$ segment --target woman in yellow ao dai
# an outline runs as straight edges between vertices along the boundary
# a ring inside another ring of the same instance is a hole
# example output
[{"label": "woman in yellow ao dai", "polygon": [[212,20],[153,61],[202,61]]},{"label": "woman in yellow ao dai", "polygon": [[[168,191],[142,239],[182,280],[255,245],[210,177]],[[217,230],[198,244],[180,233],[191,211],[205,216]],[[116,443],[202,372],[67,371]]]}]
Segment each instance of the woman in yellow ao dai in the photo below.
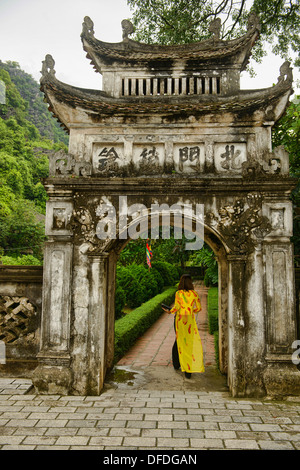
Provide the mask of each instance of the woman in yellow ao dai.
[{"label": "woman in yellow ao dai", "polygon": [[195,313],[201,312],[201,306],[199,297],[195,290],[191,279],[189,275],[183,275],[180,280],[178,288],[175,297],[175,302],[174,306],[169,312],[176,315],[175,322],[176,339],[181,370],[186,373],[187,378],[190,373],[201,373],[205,371],[203,360],[203,351],[201,339],[199,333],[195,319]]}]

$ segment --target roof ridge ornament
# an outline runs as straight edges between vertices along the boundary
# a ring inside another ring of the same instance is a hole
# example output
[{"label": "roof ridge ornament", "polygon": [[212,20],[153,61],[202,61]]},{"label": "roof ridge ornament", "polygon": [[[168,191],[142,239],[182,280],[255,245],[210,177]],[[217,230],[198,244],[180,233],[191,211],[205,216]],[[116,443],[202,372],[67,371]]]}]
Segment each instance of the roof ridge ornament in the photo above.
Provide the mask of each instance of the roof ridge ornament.
[{"label": "roof ridge ornament", "polygon": [[247,25],[247,31],[251,31],[253,29],[258,29],[260,32],[261,27],[260,23],[260,19],[258,15],[254,12],[251,12],[249,15]]},{"label": "roof ridge ornament", "polygon": [[53,58],[50,54],[47,54],[44,61],[42,61],[42,72],[41,70],[42,77],[44,77],[49,74],[53,76],[55,76],[56,71],[54,70],[55,62]]},{"label": "roof ridge ornament", "polygon": [[84,19],[84,21],[82,25],[82,33],[85,34],[89,35],[93,37],[94,37],[94,24],[90,17],[89,16],[85,16]]},{"label": "roof ridge ornament", "polygon": [[281,65],[280,70],[280,74],[278,78],[278,84],[282,84],[286,82],[292,82],[293,80],[293,69],[294,68],[290,67],[290,62],[288,61],[286,61]]},{"label": "roof ridge ornament", "polygon": [[209,26],[209,32],[213,33],[213,40],[215,41],[220,39],[221,27],[222,26],[220,18],[216,18],[212,20]]},{"label": "roof ridge ornament", "polygon": [[121,23],[123,34],[123,41],[126,40],[124,41],[128,40],[128,36],[132,34],[134,31],[134,27],[131,21],[126,19],[123,19]]}]

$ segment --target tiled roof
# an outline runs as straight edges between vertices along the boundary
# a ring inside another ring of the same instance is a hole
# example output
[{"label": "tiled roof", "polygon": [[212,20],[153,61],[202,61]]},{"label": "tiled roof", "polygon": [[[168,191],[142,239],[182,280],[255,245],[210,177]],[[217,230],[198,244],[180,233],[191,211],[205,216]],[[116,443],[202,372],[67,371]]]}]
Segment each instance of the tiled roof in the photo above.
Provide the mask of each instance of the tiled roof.
[{"label": "tiled roof", "polygon": [[55,62],[48,56],[48,63],[53,61],[52,69],[46,68],[44,60],[43,67],[43,75],[41,79],[41,88],[49,105],[49,109],[64,126],[69,127],[55,109],[54,102],[60,102],[73,109],[77,108],[93,115],[106,116],[137,116],[159,114],[176,116],[209,114],[210,113],[216,114],[228,112],[254,111],[258,108],[271,105],[273,101],[279,100],[282,95],[288,92],[292,93],[292,73],[288,61],[282,66],[277,85],[269,88],[258,90],[239,91],[235,94],[228,96],[213,95],[168,96],[126,97],[118,98],[112,97],[101,91],[84,89],[68,85],[57,80],[53,67]]},{"label": "tiled roof", "polygon": [[249,25],[247,33],[243,36],[237,39],[224,41],[214,37],[210,39],[198,42],[188,44],[170,45],[146,44],[131,40],[127,36],[122,42],[116,43],[110,43],[99,40],[94,37],[93,23],[87,16],[83,25],[83,30],[81,36],[83,47],[95,68],[100,72],[100,63],[109,60],[128,63],[147,63],[151,61],[180,60],[192,60],[200,62],[219,60],[231,57],[238,56],[244,51],[244,55],[241,64],[241,71],[245,68],[248,62],[251,52],[252,47],[259,36],[260,30],[259,20],[257,19]]}]

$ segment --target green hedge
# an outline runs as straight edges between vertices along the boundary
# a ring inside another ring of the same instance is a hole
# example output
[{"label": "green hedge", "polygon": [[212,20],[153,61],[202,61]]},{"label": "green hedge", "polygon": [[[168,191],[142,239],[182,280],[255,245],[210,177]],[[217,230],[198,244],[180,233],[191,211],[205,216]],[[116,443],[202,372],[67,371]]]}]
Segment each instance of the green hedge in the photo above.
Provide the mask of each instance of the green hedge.
[{"label": "green hedge", "polygon": [[218,287],[211,287],[208,292],[207,304],[208,308],[208,324],[209,334],[214,335],[214,342],[215,356],[218,369],[219,367],[219,336],[218,313]]},{"label": "green hedge", "polygon": [[117,265],[116,288],[116,299],[115,318],[118,319],[122,316],[122,311],[125,305],[135,309],[145,302],[149,300],[163,291],[164,287],[174,285],[179,278],[180,274],[178,268],[167,262],[156,261],[152,264],[152,268],[149,270],[145,265],[139,265],[134,263],[128,266]]},{"label": "green hedge", "polygon": [[209,334],[214,334],[215,331],[218,331],[218,288],[216,287],[211,287],[208,292],[208,296],[207,300],[208,306],[208,322]]},{"label": "green hedge", "polygon": [[175,294],[177,289],[175,286],[167,288],[163,293],[157,295],[134,310],[127,315],[115,321],[115,355],[114,359],[116,363],[130,348],[139,337],[158,319],[163,312],[161,306],[162,303],[171,304],[174,302]]},{"label": "green hedge", "polygon": [[219,368],[219,331],[215,331],[214,334],[214,341],[215,355],[217,367]]}]

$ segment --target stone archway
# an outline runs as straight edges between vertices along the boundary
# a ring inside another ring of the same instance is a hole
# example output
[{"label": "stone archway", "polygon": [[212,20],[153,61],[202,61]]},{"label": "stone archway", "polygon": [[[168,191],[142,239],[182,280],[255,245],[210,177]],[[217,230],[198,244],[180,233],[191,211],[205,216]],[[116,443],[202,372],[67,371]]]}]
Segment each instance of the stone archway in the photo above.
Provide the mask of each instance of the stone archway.
[{"label": "stone archway", "polygon": [[[66,229],[72,231],[72,236],[56,238],[46,244],[46,260],[50,261],[44,278],[50,282],[50,289],[44,289],[44,300],[48,301],[50,315],[46,316],[44,304],[42,327],[42,345],[39,357],[41,364],[36,371],[34,382],[40,392],[53,393],[99,394],[103,385],[106,371],[112,366],[114,351],[114,298],[116,265],[118,254],[127,239],[107,241],[96,240],[94,231],[97,211],[102,197],[94,190],[91,194],[75,192],[73,199],[73,215]],[[270,336],[270,325],[276,331],[276,317],[278,305],[274,305],[272,315],[268,312],[263,289],[279,288],[269,284],[276,280],[276,264],[266,265],[264,261],[266,255],[274,257],[276,262],[284,256],[286,267],[281,267],[287,271],[288,263],[293,263],[291,243],[276,245],[262,238],[262,231],[269,233],[270,229],[262,212],[260,193],[248,193],[244,199],[231,196],[227,190],[226,206],[230,216],[224,217],[223,206],[218,210],[222,214],[217,221],[211,214],[211,207],[225,203],[223,197],[210,198],[201,190],[201,196],[193,194],[194,201],[203,202],[206,219],[211,225],[205,224],[205,240],[213,249],[218,259],[220,278],[220,313],[221,371],[227,374],[229,387],[233,396],[256,396],[266,394],[271,373],[272,387],[277,375],[272,376],[272,368],[276,362],[274,353],[270,368],[267,353],[275,337]],[[293,343],[295,330],[290,326],[284,325],[284,330],[276,333],[288,346]],[[293,365],[286,356],[285,364],[280,356],[281,375],[293,373],[297,382],[297,369],[291,371]],[[125,190],[131,204],[141,202],[141,180],[137,192]],[[238,234],[241,245],[236,253],[229,247],[232,242],[232,231]],[[170,205],[179,198],[174,190],[173,196],[161,195],[161,203],[171,199]],[[286,310],[286,322],[293,322],[293,311],[291,307],[289,318]],[[113,202],[114,196],[105,191],[107,201],[109,197]],[[232,215],[238,210],[232,227]],[[55,205],[62,205],[62,198]],[[147,202],[152,201],[146,196]],[[245,224],[245,219],[251,224]]]},{"label": "stone archway", "polygon": [[131,215],[119,209],[120,198],[125,198],[129,206],[142,203],[147,209],[153,204],[181,204],[202,205],[204,209],[205,238],[218,256],[220,275],[221,366],[227,374],[229,388],[233,396],[249,396],[298,394],[300,390],[300,374],[291,359],[296,332],[292,231],[292,206],[289,196],[296,182],[289,177],[288,154],[282,149],[272,149],[271,130],[286,108],[292,89],[292,71],[287,61],[282,65],[277,84],[265,90],[241,91],[239,85],[240,72],[244,69],[259,32],[259,20],[251,14],[246,35],[223,44],[216,39],[183,46],[149,46],[130,40],[125,33],[121,43],[111,44],[95,39],[92,20],[85,18],[81,37],[84,49],[95,67],[103,76],[104,91],[87,90],[67,85],[57,79],[52,56],[47,55],[42,68],[41,88],[52,112],[70,133],[69,153],[59,152],[50,157],[49,177],[44,182],[49,198],[47,205],[43,305],[39,365],[35,372],[34,385],[39,393],[100,394],[106,370],[111,365],[113,354],[114,277],[118,248],[97,235],[104,216],[102,209],[116,208],[114,215],[127,228]]},{"label": "stone archway", "polygon": [[[228,370],[228,324],[227,320],[228,314],[227,310],[228,304],[228,265],[225,247],[220,239],[210,230],[206,227],[203,227],[203,239],[213,250],[218,263],[219,279],[219,297],[218,301],[219,307],[219,363],[220,371],[226,375]],[[106,335],[106,369],[109,370],[113,365],[114,351],[113,347],[114,343],[114,324],[115,320],[114,305],[114,297],[116,277],[115,278],[117,260],[119,255],[130,239],[122,240],[116,239],[109,242],[105,248],[105,252],[108,259],[109,266],[108,275],[108,291]],[[192,229],[195,230],[195,224]]]}]

